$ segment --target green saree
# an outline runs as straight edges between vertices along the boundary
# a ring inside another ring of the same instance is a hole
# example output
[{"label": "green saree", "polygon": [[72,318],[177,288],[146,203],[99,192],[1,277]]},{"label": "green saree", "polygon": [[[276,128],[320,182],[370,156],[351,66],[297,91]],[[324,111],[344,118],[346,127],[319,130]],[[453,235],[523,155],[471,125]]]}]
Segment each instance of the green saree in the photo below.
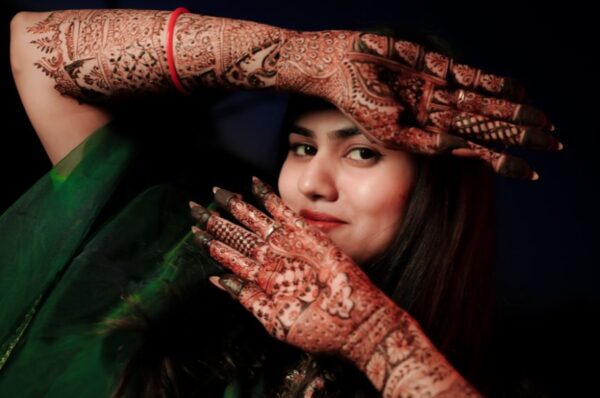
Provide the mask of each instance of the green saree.
[{"label": "green saree", "polygon": [[[122,372],[131,358],[149,340],[134,321],[127,327],[111,329],[124,316],[139,320],[138,325],[160,323],[172,308],[171,292],[203,291],[212,306],[238,305],[207,282],[207,276],[224,272],[220,266],[190,243],[192,221],[187,204],[191,197],[188,192],[168,184],[155,185],[144,189],[121,207],[115,201],[116,192],[123,183],[122,178],[136,157],[136,141],[118,132],[119,127],[113,121],[95,132],[45,175],[0,216],[0,292],[0,397],[107,397],[112,394]],[[220,396],[229,397],[242,396],[236,379],[222,385]],[[251,396],[262,396],[259,382]],[[181,249],[186,246],[186,262],[182,262]],[[180,266],[194,262],[194,267]]]}]

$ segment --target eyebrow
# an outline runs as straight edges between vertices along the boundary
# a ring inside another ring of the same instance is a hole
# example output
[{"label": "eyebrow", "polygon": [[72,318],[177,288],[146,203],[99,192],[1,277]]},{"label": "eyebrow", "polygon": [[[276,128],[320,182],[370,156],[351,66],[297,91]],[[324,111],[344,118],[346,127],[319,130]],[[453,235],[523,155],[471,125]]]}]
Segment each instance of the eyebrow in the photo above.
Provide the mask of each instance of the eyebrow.
[{"label": "eyebrow", "polygon": [[[342,139],[362,134],[358,128],[353,126],[353,127],[344,128],[328,132],[327,136],[332,139]],[[308,137],[315,138],[315,134],[312,130],[296,125],[292,125],[291,132]],[[373,140],[367,136],[365,136],[371,143]]]}]

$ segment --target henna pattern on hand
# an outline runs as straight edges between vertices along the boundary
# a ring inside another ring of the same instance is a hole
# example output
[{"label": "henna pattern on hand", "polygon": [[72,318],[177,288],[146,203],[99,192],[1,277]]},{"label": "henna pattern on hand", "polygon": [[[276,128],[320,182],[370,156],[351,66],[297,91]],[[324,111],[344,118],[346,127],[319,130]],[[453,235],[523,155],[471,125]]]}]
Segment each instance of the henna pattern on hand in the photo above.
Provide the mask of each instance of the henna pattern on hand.
[{"label": "henna pattern on hand", "polygon": [[[214,85],[225,87],[266,88],[297,92],[326,99],[334,104],[361,127],[366,134],[388,146],[424,154],[437,154],[451,151],[454,155],[480,158],[497,173],[517,178],[535,178],[535,173],[521,160],[508,154],[497,152],[482,145],[498,143],[508,146],[520,146],[539,150],[560,148],[561,144],[544,129],[552,129],[544,113],[532,107],[509,101],[522,99],[524,90],[510,79],[493,75],[467,65],[457,64],[451,59],[414,43],[378,35],[338,30],[314,32],[298,32],[256,23],[187,14],[178,21],[176,50],[179,75],[191,91],[197,86]],[[195,43],[192,49],[185,43]]]},{"label": "henna pattern on hand", "polygon": [[470,389],[472,397],[478,395],[434,347],[414,320],[371,282],[366,274],[319,229],[309,224],[280,200],[268,185],[254,177],[253,193],[273,217],[268,216],[233,193],[222,189],[216,190],[215,201],[235,217],[243,226],[238,225],[209,212],[200,205],[190,202],[191,213],[201,229],[193,227],[196,244],[207,249],[211,256],[234,273],[220,277],[219,284],[237,298],[263,325],[272,336],[309,352],[340,355],[356,364],[382,393],[384,397],[398,397],[413,394],[432,396],[442,396],[459,387],[465,392]]},{"label": "henna pattern on hand", "polygon": [[[389,147],[430,155],[443,153],[480,159],[495,172],[509,177],[535,179],[536,174],[522,159],[487,147],[492,144],[545,150],[559,149],[563,146],[550,133],[554,128],[542,111],[518,102],[523,99],[524,89],[512,80],[465,65],[413,42],[370,33],[341,30],[302,32],[279,28],[254,22],[186,13],[178,17],[174,31],[174,58],[177,74],[188,91],[204,87],[241,88],[250,89],[267,88],[316,96],[331,102],[356,123],[363,133]],[[27,29],[37,37],[32,41],[44,55],[35,65],[56,81],[56,88],[63,94],[90,101],[137,92],[165,91],[171,88],[165,53],[167,11],[130,10],[54,11],[43,21]]]}]

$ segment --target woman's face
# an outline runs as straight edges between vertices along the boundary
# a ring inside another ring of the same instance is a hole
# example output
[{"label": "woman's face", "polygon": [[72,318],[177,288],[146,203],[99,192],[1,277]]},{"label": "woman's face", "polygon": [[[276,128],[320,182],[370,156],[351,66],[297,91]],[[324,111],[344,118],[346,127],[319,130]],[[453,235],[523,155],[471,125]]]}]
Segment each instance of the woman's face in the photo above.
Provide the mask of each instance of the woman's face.
[{"label": "woman's face", "polygon": [[[397,232],[402,220],[414,174],[414,164],[411,155],[407,152],[389,149],[372,142],[356,128],[355,124],[336,108],[305,113],[296,119],[289,134],[290,149],[280,172],[278,186],[281,197],[291,208],[306,218],[308,222],[322,229],[330,239],[357,263],[363,265],[385,249]],[[316,221],[328,217],[329,221]],[[338,221],[330,221],[333,216]]]}]

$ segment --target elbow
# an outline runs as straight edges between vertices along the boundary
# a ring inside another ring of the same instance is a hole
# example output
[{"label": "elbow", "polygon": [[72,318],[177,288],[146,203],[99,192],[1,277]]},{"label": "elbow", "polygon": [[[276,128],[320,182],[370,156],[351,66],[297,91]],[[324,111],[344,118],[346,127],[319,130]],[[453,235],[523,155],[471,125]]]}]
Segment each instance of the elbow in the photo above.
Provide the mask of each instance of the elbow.
[{"label": "elbow", "polygon": [[13,75],[17,75],[22,70],[24,62],[23,58],[26,52],[26,25],[28,20],[33,13],[29,12],[20,12],[12,17],[10,24],[10,62]]}]

